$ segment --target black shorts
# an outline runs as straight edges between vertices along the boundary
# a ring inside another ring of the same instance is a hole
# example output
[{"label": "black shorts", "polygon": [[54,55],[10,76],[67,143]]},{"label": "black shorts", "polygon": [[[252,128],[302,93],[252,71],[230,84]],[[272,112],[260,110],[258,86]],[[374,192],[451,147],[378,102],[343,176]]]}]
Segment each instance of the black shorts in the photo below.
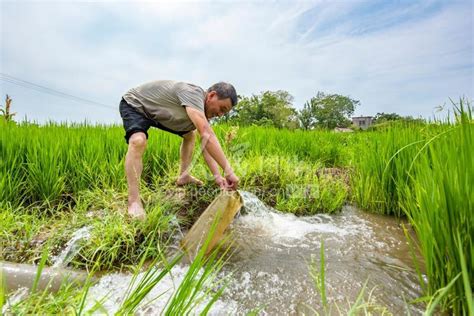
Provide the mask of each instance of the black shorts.
[{"label": "black shorts", "polygon": [[162,125],[158,122],[152,120],[148,118],[143,114],[139,112],[122,98],[119,108],[121,117],[122,117],[124,129],[125,129],[125,139],[128,145],[130,136],[137,132],[144,132],[148,140],[148,129],[152,126],[160,129],[183,137],[183,135],[191,131],[184,131],[180,132],[172,130]]}]

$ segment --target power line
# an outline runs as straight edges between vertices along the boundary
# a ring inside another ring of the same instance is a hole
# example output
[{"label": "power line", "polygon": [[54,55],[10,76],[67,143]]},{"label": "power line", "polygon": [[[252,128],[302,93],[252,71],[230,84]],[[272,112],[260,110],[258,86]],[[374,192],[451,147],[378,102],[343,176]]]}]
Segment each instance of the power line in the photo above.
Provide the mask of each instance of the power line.
[{"label": "power line", "polygon": [[52,95],[65,98],[73,101],[86,103],[101,107],[116,109],[117,107],[87,99],[79,97],[66,93],[53,89],[31,82],[0,72],[0,80],[9,83],[17,85],[21,87]]}]

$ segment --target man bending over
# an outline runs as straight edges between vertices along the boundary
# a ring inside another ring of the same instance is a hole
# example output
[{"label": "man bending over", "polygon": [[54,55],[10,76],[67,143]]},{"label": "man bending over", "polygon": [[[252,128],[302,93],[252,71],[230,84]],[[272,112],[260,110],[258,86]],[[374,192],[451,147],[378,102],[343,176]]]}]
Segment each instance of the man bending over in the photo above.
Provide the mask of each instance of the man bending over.
[{"label": "man bending over", "polygon": [[[195,141],[196,129],[201,138],[203,156],[213,175],[216,183],[221,188],[227,190],[236,190],[239,181],[225,156],[216,136],[208,122],[211,118],[228,113],[237,102],[237,95],[234,87],[230,83],[220,82],[213,85],[206,91],[195,85],[187,83],[168,80],[159,80],[143,84],[128,91],[123,95],[120,105],[120,112],[123,122],[128,149],[125,160],[125,169],[128,186],[128,212],[131,217],[144,220],[146,216],[139,194],[140,179],[143,167],[142,157],[147,145],[148,129],[154,127],[178,135],[183,138],[180,150],[180,170],[176,185],[184,185],[190,183],[202,184],[202,182],[194,177],[189,172]],[[223,177],[220,172],[219,165],[225,173]]]}]

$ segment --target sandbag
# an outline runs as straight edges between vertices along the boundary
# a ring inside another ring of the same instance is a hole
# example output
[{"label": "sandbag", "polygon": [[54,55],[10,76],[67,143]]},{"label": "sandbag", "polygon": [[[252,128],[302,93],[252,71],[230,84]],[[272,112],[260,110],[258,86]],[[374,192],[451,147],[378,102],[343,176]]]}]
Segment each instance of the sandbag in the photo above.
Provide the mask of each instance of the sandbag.
[{"label": "sandbag", "polygon": [[192,260],[199,251],[201,247],[205,242],[208,236],[214,221],[217,221],[214,233],[206,249],[205,253],[207,256],[222,239],[226,230],[243,205],[243,201],[241,195],[236,191],[222,191],[204,211],[185,236],[181,242],[181,246],[187,254],[189,259]]}]

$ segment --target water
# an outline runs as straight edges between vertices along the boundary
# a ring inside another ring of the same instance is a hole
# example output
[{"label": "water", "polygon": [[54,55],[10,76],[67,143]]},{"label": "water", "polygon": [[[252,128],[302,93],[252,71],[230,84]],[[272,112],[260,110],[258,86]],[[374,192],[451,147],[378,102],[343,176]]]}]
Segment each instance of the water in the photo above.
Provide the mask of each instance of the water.
[{"label": "water", "polygon": [[[367,294],[372,291],[371,302],[385,307],[395,315],[406,314],[408,308],[412,315],[422,314],[420,310],[405,303],[420,296],[421,292],[412,263],[408,246],[399,223],[394,218],[364,213],[347,205],[339,215],[318,215],[307,217],[297,217],[293,215],[280,213],[266,206],[250,193],[242,192],[245,211],[231,224],[231,233],[233,234],[232,255],[220,274],[221,278],[229,278],[231,282],[211,311],[212,315],[233,314],[244,314],[258,308],[261,314],[282,315],[307,313],[313,309],[322,312],[321,301],[309,272],[309,265],[313,257],[318,269],[321,243],[324,239],[326,264],[326,285],[328,301],[332,305],[336,304],[341,311],[348,311],[367,280]],[[173,269],[171,274],[155,287],[152,292],[143,302],[141,311],[152,314],[160,312],[186,272],[187,265],[178,265]],[[113,313],[120,303],[131,279],[130,275],[112,274],[102,278],[98,284],[91,289],[91,297],[101,297],[107,292],[108,298],[104,304],[109,313]],[[148,299],[164,293],[159,299],[152,302]]]},{"label": "water", "polygon": [[91,228],[90,226],[85,226],[74,232],[71,238],[67,243],[65,248],[61,252],[60,254],[53,259],[53,263],[52,267],[58,268],[61,267],[66,267],[74,257],[81,249],[81,241],[90,238],[90,234]]},{"label": "water", "polygon": [[[236,302],[237,308],[231,312],[242,313],[262,306],[267,314],[296,314],[308,311],[308,305],[321,312],[321,301],[309,272],[309,266],[312,256],[319,270],[320,242],[324,239],[326,284],[328,301],[337,305],[343,310],[349,310],[348,300],[353,303],[367,280],[368,292],[375,287],[372,297],[373,302],[386,307],[396,315],[406,313],[406,302],[416,298],[421,294],[416,273],[413,268],[409,248],[399,222],[394,218],[364,213],[347,205],[339,215],[318,215],[307,217],[297,217],[291,214],[283,214],[265,206],[252,195],[243,191],[245,214],[235,220],[232,226],[234,245],[234,253],[223,273],[233,272],[234,281],[221,299]],[[412,306],[409,311],[415,315],[422,312]]]}]

